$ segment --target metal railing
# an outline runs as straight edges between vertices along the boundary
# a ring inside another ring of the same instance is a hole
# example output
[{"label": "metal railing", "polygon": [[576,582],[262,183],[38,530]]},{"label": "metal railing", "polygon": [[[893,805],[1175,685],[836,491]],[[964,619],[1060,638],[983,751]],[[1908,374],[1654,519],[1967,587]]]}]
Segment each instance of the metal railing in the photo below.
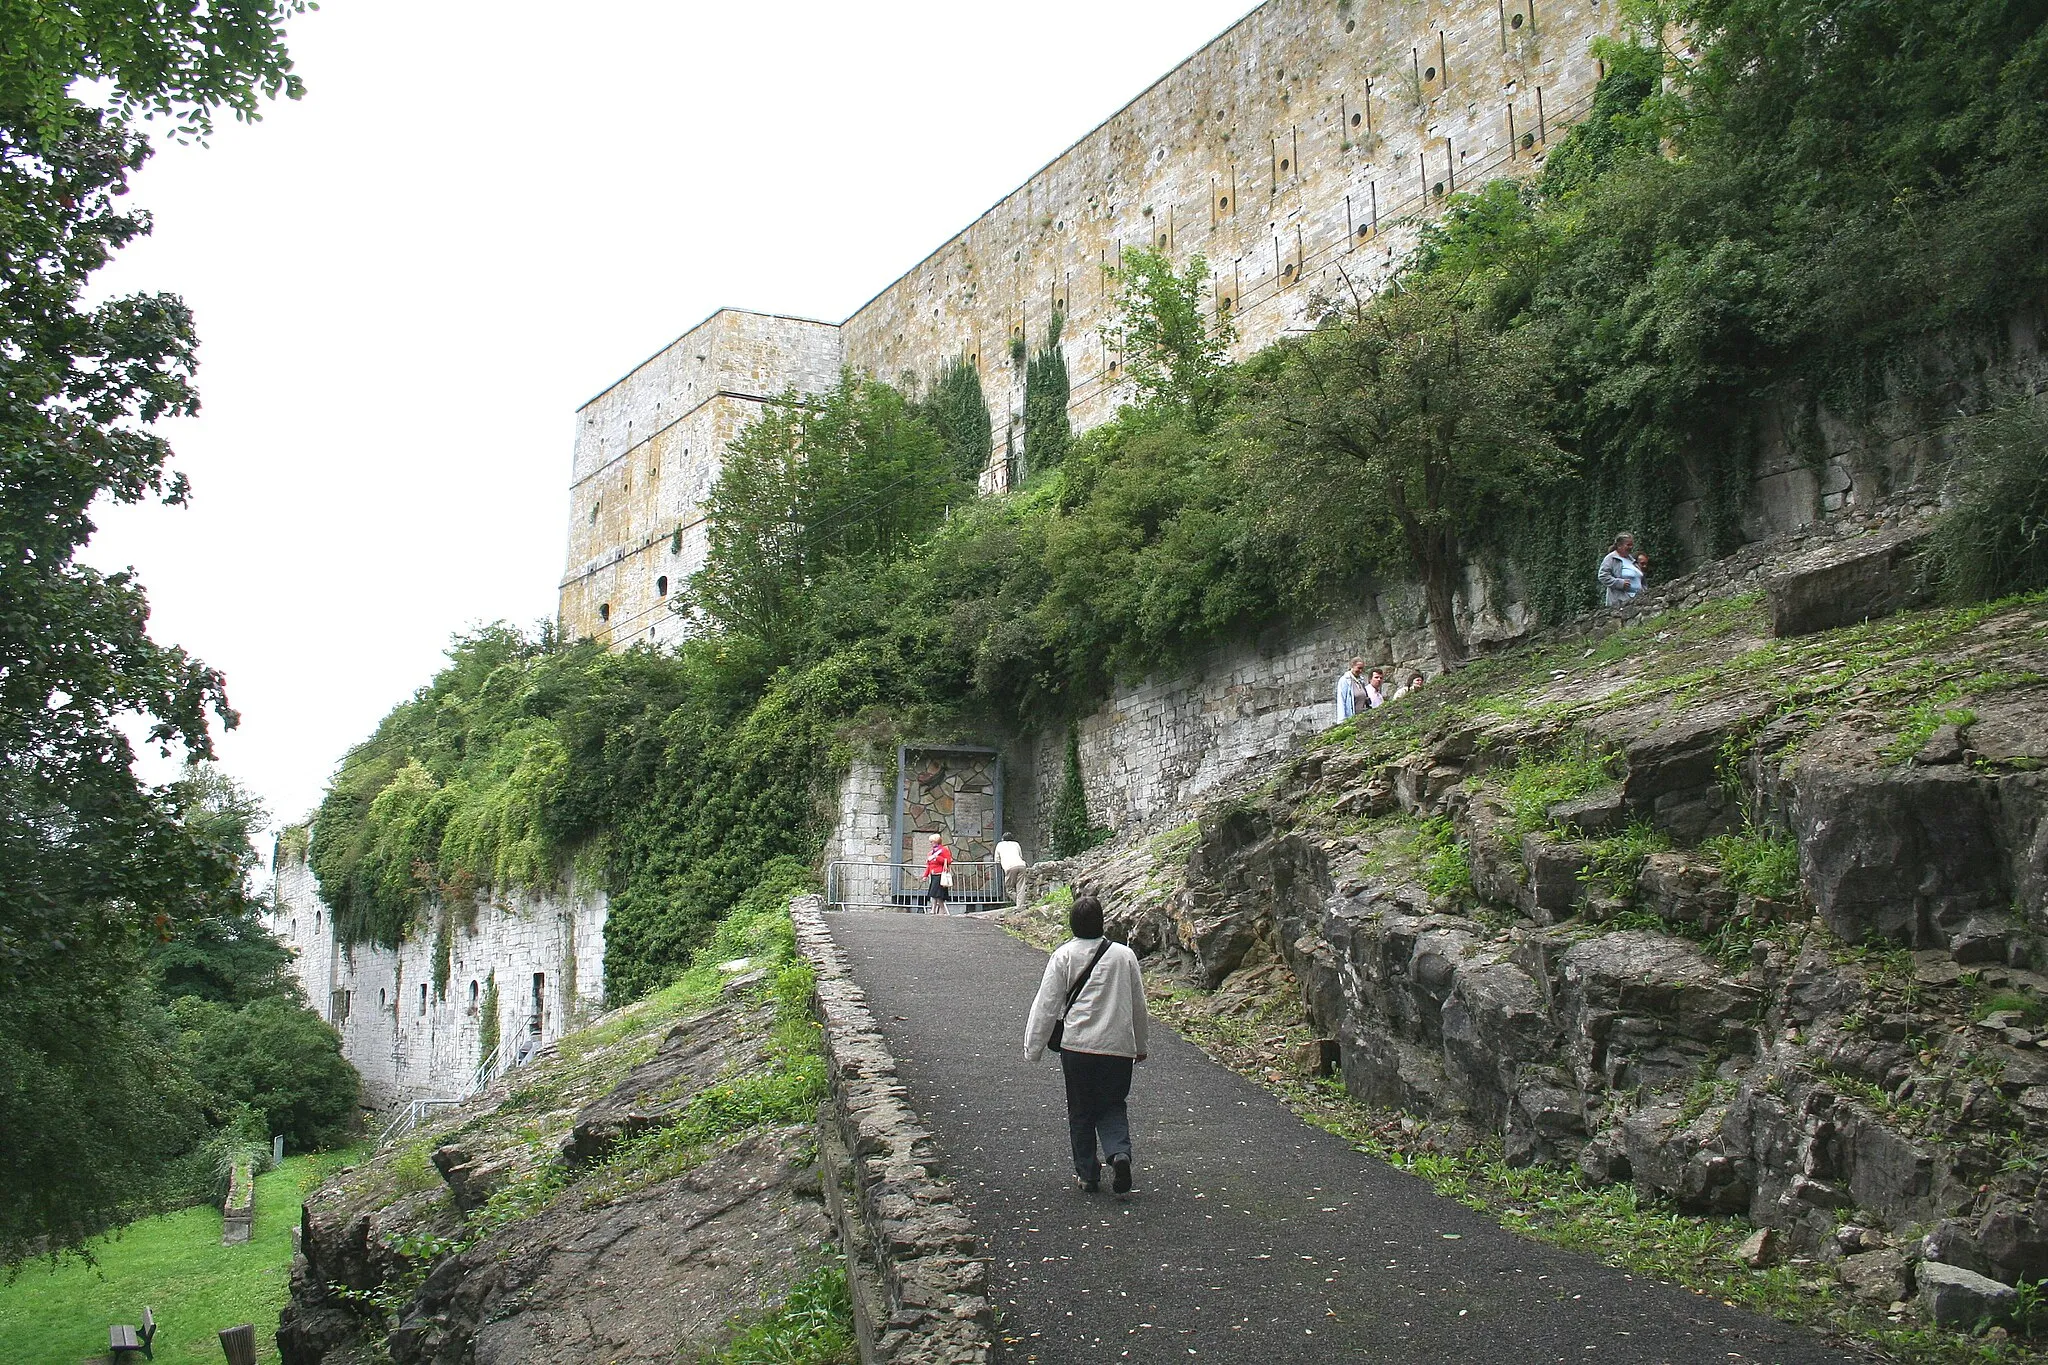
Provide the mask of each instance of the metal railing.
[{"label": "metal railing", "polygon": [[501,1045],[479,1060],[468,1079],[467,1088],[462,1095],[452,1098],[415,1098],[396,1113],[377,1139],[376,1147],[380,1149],[409,1134],[429,1118],[436,1109],[455,1106],[483,1091],[503,1071],[510,1070],[524,1060],[515,1053],[507,1053]]},{"label": "metal railing", "polygon": [[[927,878],[922,864],[836,861],[827,865],[827,903],[832,910],[896,911],[921,912],[926,908]],[[993,862],[954,863],[952,867],[953,884],[948,893],[948,905],[953,911],[982,910],[1005,902],[1004,879],[999,865]]]}]

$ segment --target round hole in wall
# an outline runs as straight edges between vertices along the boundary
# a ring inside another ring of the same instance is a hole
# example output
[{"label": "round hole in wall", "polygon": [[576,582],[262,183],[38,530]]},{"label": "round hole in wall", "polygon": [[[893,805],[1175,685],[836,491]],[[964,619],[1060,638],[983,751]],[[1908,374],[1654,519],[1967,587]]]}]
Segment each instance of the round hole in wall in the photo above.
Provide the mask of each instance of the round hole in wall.
[{"label": "round hole in wall", "polygon": [[1424,74],[1423,79],[1427,82],[1436,80],[1437,71],[1436,67],[1432,66],[1424,69]]},{"label": "round hole in wall", "polygon": [[1108,372],[1113,375],[1117,372],[1118,366],[1118,362],[1114,359],[1109,362]]},{"label": "round hole in wall", "polygon": [[1220,312],[1226,313],[1230,311],[1233,305],[1232,300],[1229,296],[1221,296],[1218,300],[1218,307]]},{"label": "round hole in wall", "polygon": [[1355,31],[1356,25],[1356,20],[1347,20],[1345,31],[1348,33]]},{"label": "round hole in wall", "polygon": [[1514,13],[1510,19],[1510,25],[1511,29],[1518,29],[1523,25],[1524,17],[1521,13]]},{"label": "round hole in wall", "polygon": [[1286,74],[1283,68],[1275,73],[1278,80],[1285,82]]},{"label": "round hole in wall", "polygon": [[1168,238],[1166,232],[1161,232],[1158,237],[1158,245],[1163,248],[1167,245]]},{"label": "round hole in wall", "polygon": [[1229,196],[1225,195],[1219,198],[1219,208],[1224,209],[1228,209],[1230,204]]},{"label": "round hole in wall", "polygon": [[479,1001],[479,993],[480,987],[477,981],[473,980],[469,985],[469,1002],[472,1008],[476,1007]]},{"label": "round hole in wall", "polygon": [[1064,223],[1062,219],[1055,222],[1055,231],[1063,231],[1064,227]]},{"label": "round hole in wall", "polygon": [[668,579],[666,575],[659,575],[656,580],[657,595],[664,598],[668,592]]},{"label": "round hole in wall", "polygon": [[1291,167],[1291,163],[1289,159],[1282,159],[1280,163],[1280,168],[1283,172],[1288,171]]},{"label": "round hole in wall", "polygon": [[1351,126],[1356,127],[1360,126],[1362,119],[1362,115],[1358,113],[1353,113],[1350,119]]},{"label": "round hole in wall", "polygon": [[599,618],[601,622],[608,622],[610,615],[610,608],[608,603],[600,603],[598,610]]},{"label": "round hole in wall", "polygon": [[1445,187],[1441,181],[1432,186],[1432,194],[1439,199],[1443,197]]},{"label": "round hole in wall", "polygon": [[1372,230],[1370,224],[1360,224],[1357,230],[1357,236],[1361,239],[1369,237]]},{"label": "round hole in wall", "polygon": [[1533,147],[1535,139],[1533,134],[1525,133],[1520,137],[1520,146],[1524,149],[1528,149]]}]

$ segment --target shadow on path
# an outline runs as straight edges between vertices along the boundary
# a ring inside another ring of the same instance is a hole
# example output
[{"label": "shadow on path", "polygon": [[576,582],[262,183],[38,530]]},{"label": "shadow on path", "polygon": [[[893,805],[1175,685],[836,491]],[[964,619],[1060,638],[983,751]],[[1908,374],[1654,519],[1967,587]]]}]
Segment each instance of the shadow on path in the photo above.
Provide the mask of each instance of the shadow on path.
[{"label": "shadow on path", "polygon": [[1778,1365],[1855,1360],[1806,1332],[1525,1239],[1298,1119],[1275,1099],[1155,1022],[1152,1059],[1138,1068],[1131,1099],[1138,1190],[1127,1200],[1081,1194],[1071,1181],[1057,1061],[1034,1067],[1022,1060],[1023,1023],[1046,956],[983,920],[856,912],[824,916],[899,1063],[911,1103],[933,1128],[957,1187],[990,1250],[992,1295],[1010,1361],[1271,1362],[1768,1362]]}]

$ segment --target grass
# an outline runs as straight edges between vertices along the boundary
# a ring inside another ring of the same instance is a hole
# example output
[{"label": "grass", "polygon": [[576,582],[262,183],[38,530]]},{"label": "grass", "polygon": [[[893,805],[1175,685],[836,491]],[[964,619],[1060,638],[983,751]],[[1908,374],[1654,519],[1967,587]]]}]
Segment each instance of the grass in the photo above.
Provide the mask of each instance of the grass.
[{"label": "grass", "polygon": [[139,1324],[142,1307],[152,1308],[158,1325],[154,1360],[168,1364],[221,1361],[218,1331],[247,1322],[257,1326],[258,1361],[277,1361],[274,1339],[278,1315],[287,1298],[292,1239],[304,1195],[357,1153],[339,1152],[290,1158],[256,1180],[256,1215],[252,1240],[234,1248],[220,1245],[222,1215],[217,1207],[196,1207],[138,1221],[92,1247],[97,1266],[73,1259],[54,1266],[33,1264],[0,1288],[0,1359],[12,1365],[77,1365],[81,1359],[105,1355],[110,1324]]},{"label": "grass", "polygon": [[1798,844],[1792,837],[1749,829],[1740,834],[1718,836],[1707,841],[1702,848],[1722,869],[1725,885],[1738,893],[1775,900],[1791,900],[1797,898],[1799,887]]},{"label": "grass", "polygon": [[829,1264],[795,1285],[780,1306],[758,1317],[737,1324],[738,1330],[722,1350],[700,1358],[700,1365],[855,1365],[858,1355],[850,1298],[843,1264]]},{"label": "grass", "polygon": [[1525,758],[1508,771],[1502,783],[1502,795],[1512,816],[1517,834],[1535,833],[1551,827],[1550,808],[1560,802],[1587,795],[1613,782],[1610,757],[1588,751],[1548,758]]},{"label": "grass", "polygon": [[1438,816],[1422,823],[1416,839],[1416,851],[1422,861],[1422,885],[1432,897],[1468,897],[1474,891],[1468,851],[1456,838],[1449,817]]}]

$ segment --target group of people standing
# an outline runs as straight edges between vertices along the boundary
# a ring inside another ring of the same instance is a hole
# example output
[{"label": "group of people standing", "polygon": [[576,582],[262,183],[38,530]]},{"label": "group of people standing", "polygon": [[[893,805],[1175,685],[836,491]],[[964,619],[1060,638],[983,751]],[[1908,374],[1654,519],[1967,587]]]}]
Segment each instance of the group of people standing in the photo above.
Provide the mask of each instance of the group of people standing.
[{"label": "group of people standing", "polygon": [[1414,672],[1406,683],[1389,694],[1384,671],[1376,667],[1367,673],[1364,659],[1354,659],[1338,680],[1336,688],[1336,720],[1340,723],[1353,717],[1361,710],[1376,709],[1390,701],[1399,700],[1423,685],[1426,677],[1420,672]]},{"label": "group of people standing", "polygon": [[1603,592],[1603,604],[1607,606],[1621,605],[1639,595],[1647,584],[1648,556],[1635,551],[1635,538],[1631,532],[1623,531],[1616,536],[1609,551],[1602,559],[1596,574],[1598,584]]}]

